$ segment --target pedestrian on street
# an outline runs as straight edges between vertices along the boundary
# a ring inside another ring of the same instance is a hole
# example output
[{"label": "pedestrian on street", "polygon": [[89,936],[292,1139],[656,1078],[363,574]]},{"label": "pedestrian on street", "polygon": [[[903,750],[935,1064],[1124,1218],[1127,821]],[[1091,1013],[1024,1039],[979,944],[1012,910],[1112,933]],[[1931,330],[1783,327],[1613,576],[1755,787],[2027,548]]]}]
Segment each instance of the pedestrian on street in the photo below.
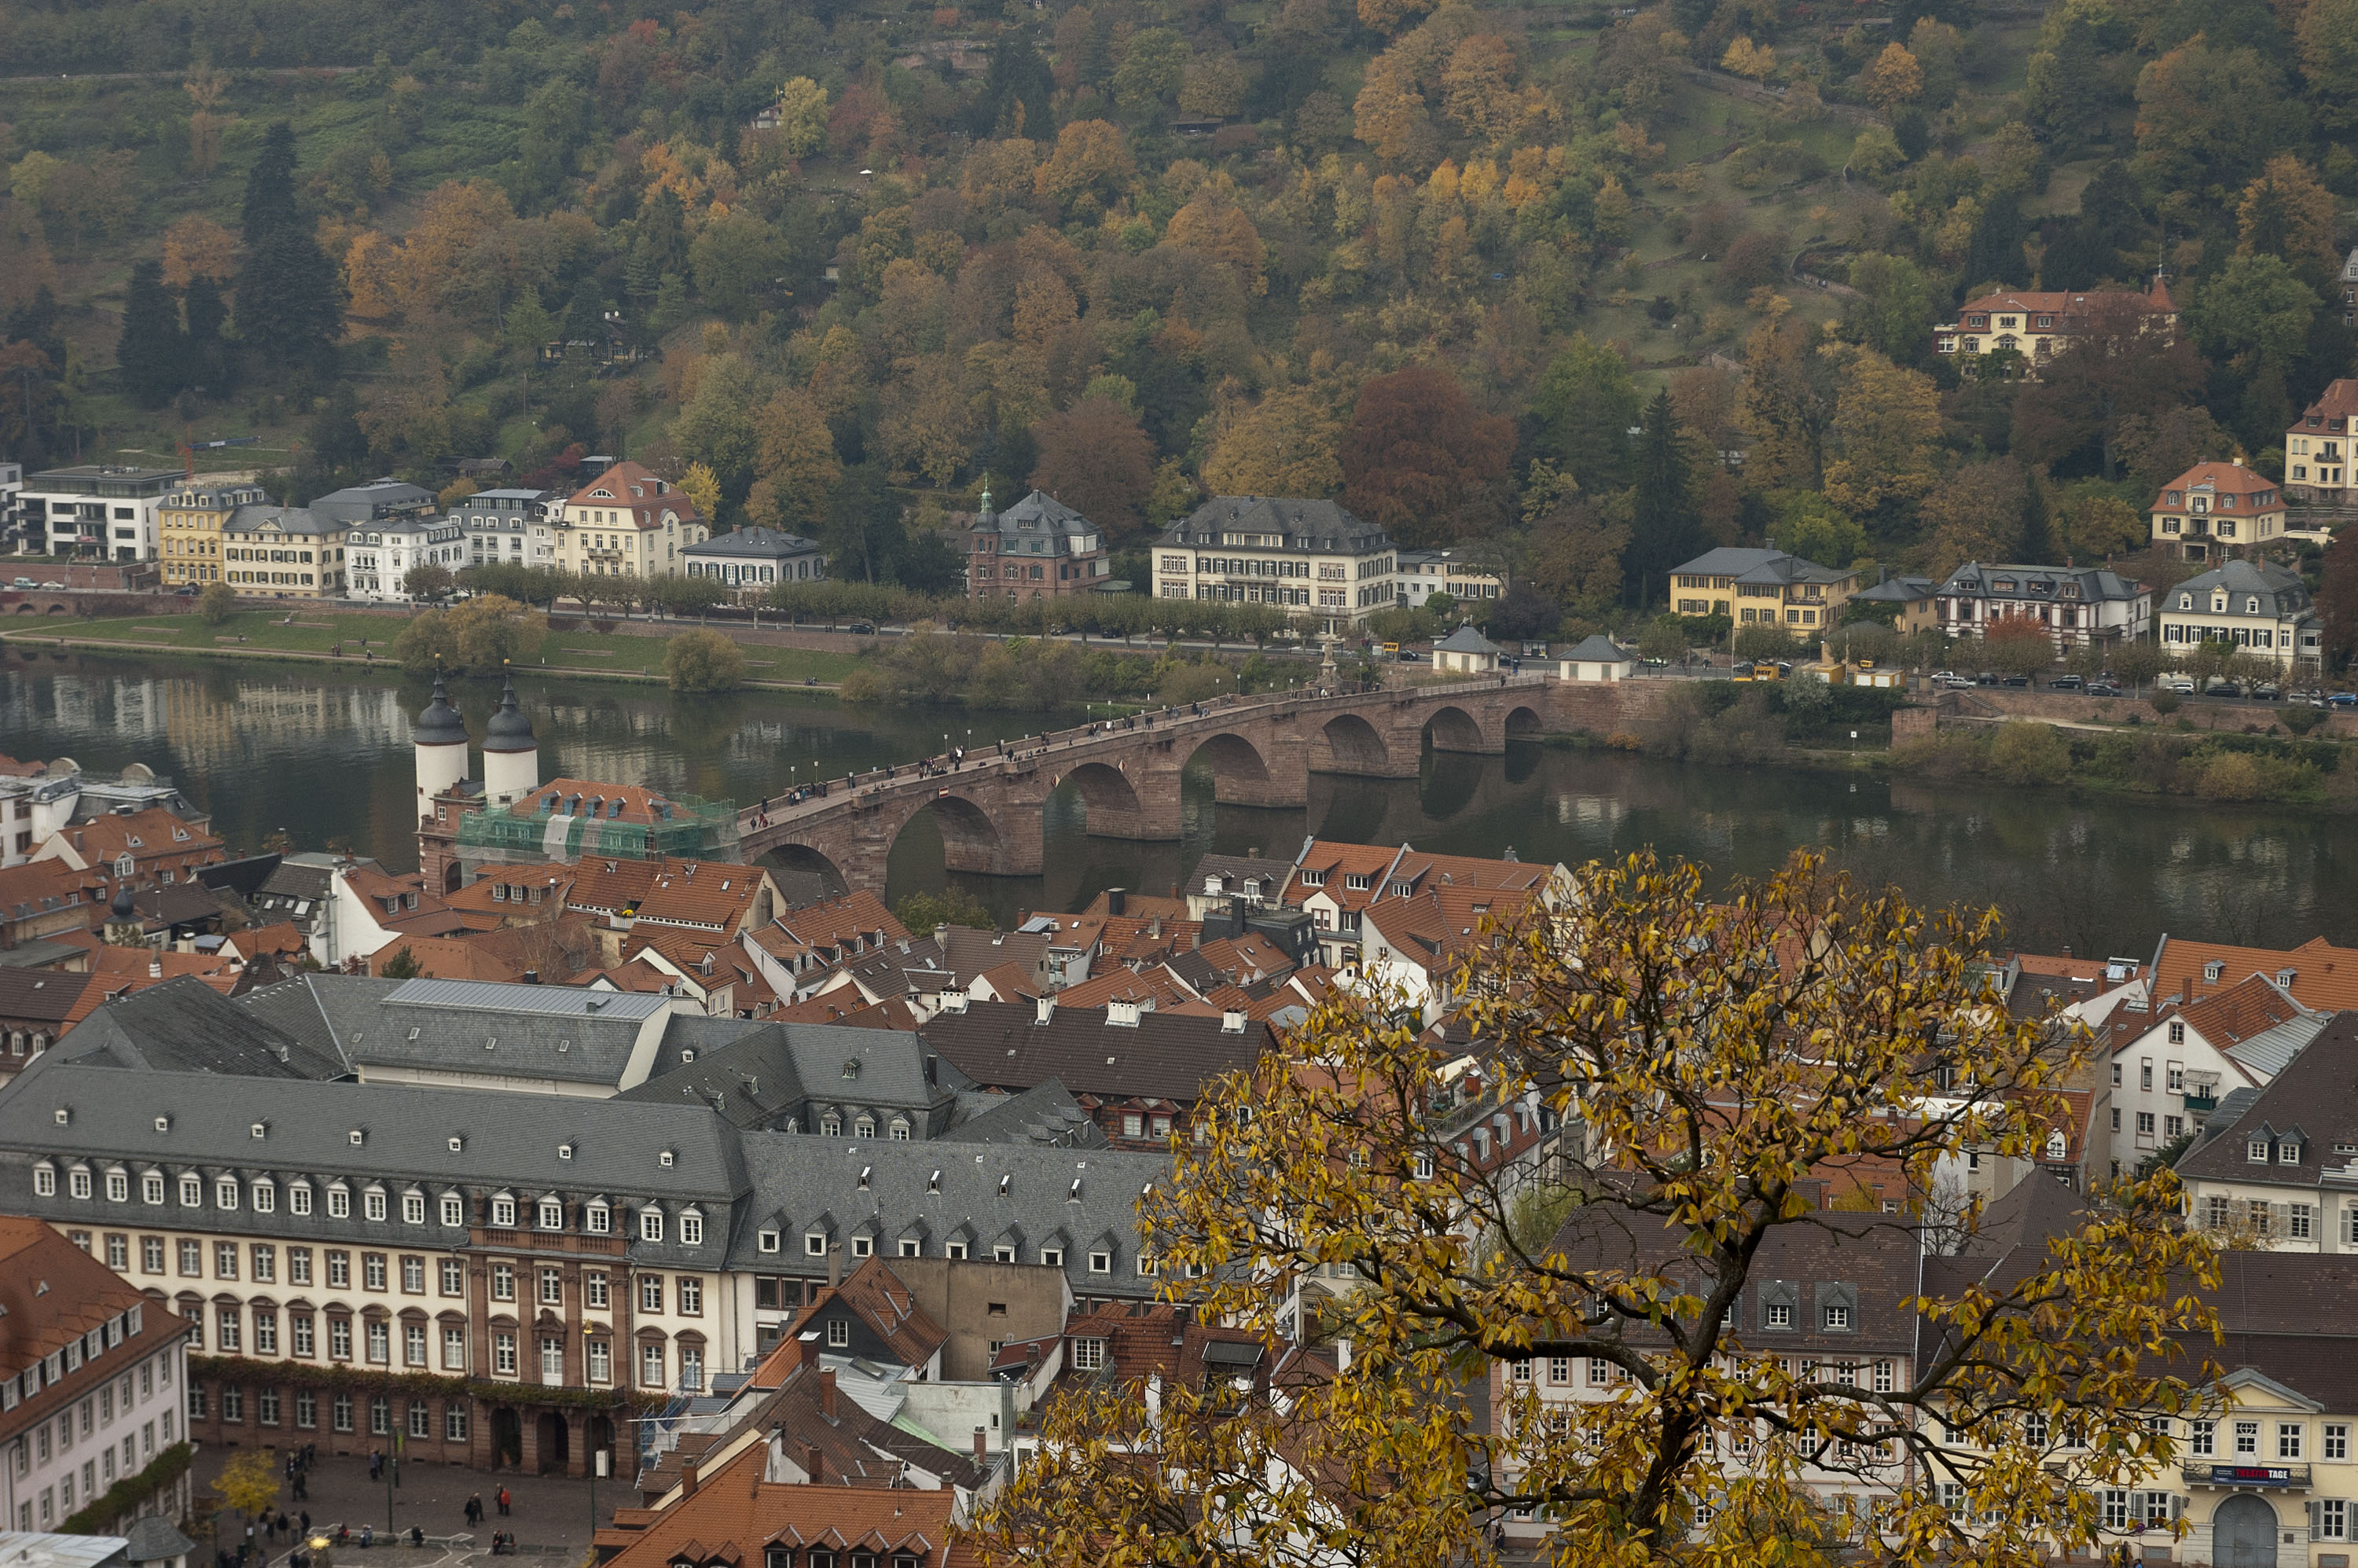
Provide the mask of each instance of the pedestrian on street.
[{"label": "pedestrian on street", "polygon": [[501,1517],[509,1517],[511,1512],[511,1496],[508,1488],[503,1486],[497,1492],[497,1502]]},{"label": "pedestrian on street", "polygon": [[483,1503],[479,1494],[470,1496],[465,1506],[465,1516],[471,1530],[480,1526],[483,1516]]}]

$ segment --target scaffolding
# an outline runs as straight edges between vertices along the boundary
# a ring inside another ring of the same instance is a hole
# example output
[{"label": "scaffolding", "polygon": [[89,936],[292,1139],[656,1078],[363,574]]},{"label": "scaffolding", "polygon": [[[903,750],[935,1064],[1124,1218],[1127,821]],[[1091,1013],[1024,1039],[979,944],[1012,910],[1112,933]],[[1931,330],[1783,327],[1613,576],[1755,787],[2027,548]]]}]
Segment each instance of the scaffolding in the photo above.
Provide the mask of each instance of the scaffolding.
[{"label": "scaffolding", "polygon": [[716,860],[732,859],[739,838],[736,806],[730,801],[711,802],[690,795],[659,800],[654,822],[620,820],[598,815],[599,800],[579,803],[588,808],[567,812],[543,808],[524,816],[503,809],[477,810],[462,816],[457,836],[460,853],[467,860],[514,863],[544,863],[597,858]]}]

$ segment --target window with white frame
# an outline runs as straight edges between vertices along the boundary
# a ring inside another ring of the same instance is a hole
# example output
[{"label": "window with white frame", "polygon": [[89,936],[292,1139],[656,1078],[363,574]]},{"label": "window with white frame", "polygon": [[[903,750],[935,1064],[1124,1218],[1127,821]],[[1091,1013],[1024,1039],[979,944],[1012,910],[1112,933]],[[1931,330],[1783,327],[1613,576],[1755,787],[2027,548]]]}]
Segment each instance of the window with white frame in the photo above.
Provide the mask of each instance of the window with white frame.
[{"label": "window with white frame", "polygon": [[642,1242],[660,1242],[664,1239],[665,1227],[664,1216],[661,1210],[651,1206],[639,1211],[639,1233]]}]

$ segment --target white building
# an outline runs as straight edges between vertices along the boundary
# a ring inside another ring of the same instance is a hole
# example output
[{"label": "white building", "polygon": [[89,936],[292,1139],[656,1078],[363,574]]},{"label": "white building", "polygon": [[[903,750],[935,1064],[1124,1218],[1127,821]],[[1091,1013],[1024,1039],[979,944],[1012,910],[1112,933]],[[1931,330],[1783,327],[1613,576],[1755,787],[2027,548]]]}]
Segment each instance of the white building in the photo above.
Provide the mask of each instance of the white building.
[{"label": "white building", "polygon": [[183,477],[181,470],[106,465],[84,465],[38,472],[25,478],[17,503],[23,515],[21,547],[25,553],[81,556],[115,562],[151,560],[160,554],[158,514],[166,495]]},{"label": "white building", "polygon": [[2157,620],[2165,654],[2189,654],[2206,642],[2215,642],[2265,658],[2288,670],[2317,671],[2322,664],[2322,623],[2308,590],[2297,572],[2275,564],[2232,558],[2215,568],[2166,591]]},{"label": "white building", "polygon": [[548,518],[549,508],[562,501],[558,492],[520,488],[503,488],[476,492],[450,511],[448,520],[459,525],[466,537],[466,564],[524,566],[550,570],[555,564],[555,530]]},{"label": "white building", "polygon": [[449,518],[416,514],[352,525],[346,536],[348,591],[353,599],[384,602],[408,602],[412,597],[404,586],[408,571],[422,564],[440,565],[454,573],[469,562],[469,543],[464,527]]},{"label": "white building", "polygon": [[2271,978],[2255,974],[2222,992],[2167,1011],[2114,1049],[2110,1065],[2111,1103],[2101,1133],[2110,1134],[2109,1172],[2116,1177],[2133,1173],[2158,1152],[2204,1123],[2224,1095],[2239,1088],[2257,1088],[2273,1080],[2324,1026],[2331,1014],[2308,1011]]},{"label": "white building", "polygon": [[818,543],[805,536],[760,526],[748,526],[719,534],[685,549],[686,576],[718,580],[736,597],[756,599],[779,584],[827,579],[827,560]]},{"label": "white building", "polygon": [[2038,565],[1999,565],[1968,562],[1957,568],[1935,590],[1935,612],[1940,628],[1953,637],[1980,636],[1997,622],[2012,620],[2046,626],[2059,653],[2070,647],[2138,639],[2146,633],[2151,615],[2151,595],[2146,587],[2102,568],[2059,568]]},{"label": "white building", "polygon": [[1443,592],[1460,604],[1498,599],[1506,586],[1498,575],[1470,558],[1472,553],[1463,549],[1402,549],[1396,553],[1396,599],[1401,608],[1421,609],[1432,595]]}]

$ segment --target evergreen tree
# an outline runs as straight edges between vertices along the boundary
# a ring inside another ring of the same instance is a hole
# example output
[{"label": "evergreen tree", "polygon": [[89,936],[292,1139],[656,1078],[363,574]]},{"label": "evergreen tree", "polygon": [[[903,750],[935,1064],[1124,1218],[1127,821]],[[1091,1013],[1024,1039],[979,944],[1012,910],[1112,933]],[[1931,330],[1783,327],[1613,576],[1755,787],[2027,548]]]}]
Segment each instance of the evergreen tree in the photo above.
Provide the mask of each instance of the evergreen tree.
[{"label": "evergreen tree", "polygon": [[186,323],[187,374],[190,384],[218,397],[231,390],[230,359],[222,335],[229,309],[217,282],[200,274],[192,279],[184,294],[183,309]]},{"label": "evergreen tree", "polygon": [[2084,189],[2080,200],[2080,213],[2107,243],[2120,249],[2144,244],[2149,238],[2141,193],[2123,162],[2115,158],[2101,167]]},{"label": "evergreen tree", "polygon": [[298,217],[293,178],[296,163],[296,147],[291,125],[286,121],[273,123],[265,131],[263,146],[249,175],[242,213],[243,237],[249,247],[254,246],[270,232],[296,222]]},{"label": "evergreen tree", "polygon": [[625,263],[625,287],[643,300],[658,295],[665,274],[687,275],[688,249],[682,206],[677,194],[667,187],[658,190],[647,202],[635,223],[635,235]]},{"label": "evergreen tree", "polygon": [[1624,553],[1625,589],[1633,602],[1642,605],[1658,584],[1667,592],[1667,577],[1673,568],[1702,552],[1704,539],[1693,499],[1691,471],[1669,393],[1664,388],[1648,405],[1635,446],[1630,541]]},{"label": "evergreen tree", "polygon": [[186,357],[178,308],[162,281],[160,263],[151,260],[135,263],[127,289],[116,356],[124,390],[144,407],[156,408],[167,404],[185,383]]},{"label": "evergreen tree", "polygon": [[2050,564],[2055,555],[2056,547],[2049,500],[2043,480],[2035,472],[2028,476],[2021,513],[2020,561],[2027,564]]},{"label": "evergreen tree", "polygon": [[969,127],[979,136],[1020,135],[1045,142],[1053,137],[1051,99],[1055,84],[1050,67],[1027,33],[1004,41],[994,50],[982,89],[970,112]]},{"label": "evergreen tree", "polygon": [[288,223],[268,232],[252,252],[239,279],[236,302],[239,336],[269,364],[282,367],[321,366],[326,361],[341,330],[346,295],[333,264],[323,254],[314,238],[297,224]]}]

